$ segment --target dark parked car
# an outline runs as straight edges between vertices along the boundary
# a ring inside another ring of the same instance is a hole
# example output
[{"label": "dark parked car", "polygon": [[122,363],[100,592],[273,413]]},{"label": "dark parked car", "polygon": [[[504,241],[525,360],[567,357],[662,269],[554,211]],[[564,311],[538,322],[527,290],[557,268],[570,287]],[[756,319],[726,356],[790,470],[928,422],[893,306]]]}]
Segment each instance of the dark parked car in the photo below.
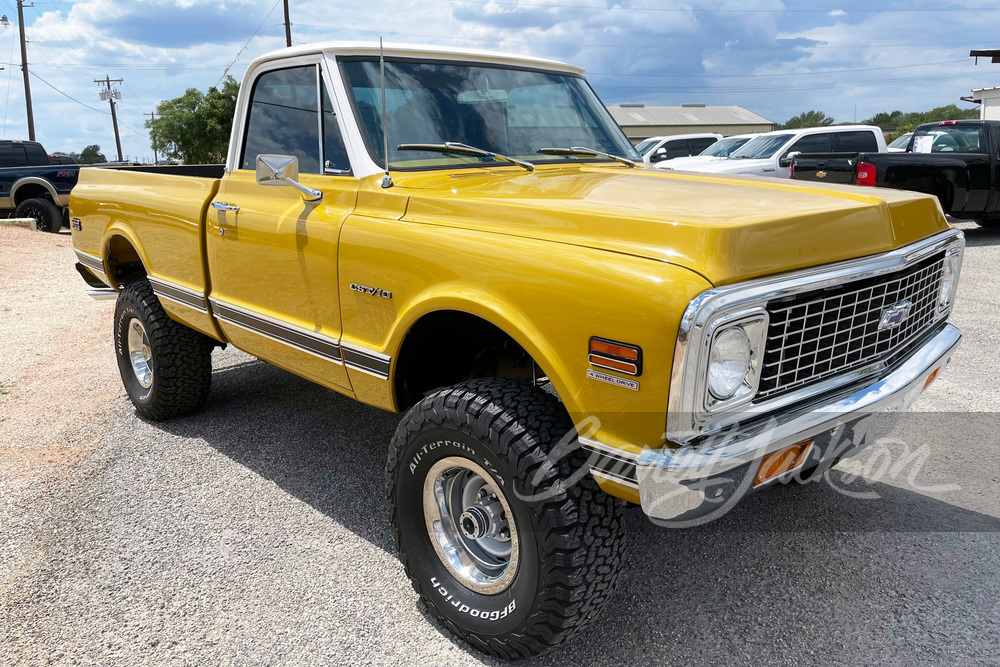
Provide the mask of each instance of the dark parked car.
[{"label": "dark parked car", "polygon": [[80,166],[76,164],[53,164],[49,154],[40,143],[29,141],[5,140],[0,142],[0,209],[13,212],[16,217],[35,218],[37,229],[58,232],[65,223],[69,195],[77,180]]},{"label": "dark parked car", "polygon": [[1000,121],[968,120],[951,120],[919,125],[911,138],[906,152],[888,153],[841,153],[801,154],[794,157],[792,179],[883,187],[921,192],[937,196],[945,212],[959,218],[974,220],[984,226],[1000,226],[1000,191],[998,187],[998,152],[1000,148]]}]

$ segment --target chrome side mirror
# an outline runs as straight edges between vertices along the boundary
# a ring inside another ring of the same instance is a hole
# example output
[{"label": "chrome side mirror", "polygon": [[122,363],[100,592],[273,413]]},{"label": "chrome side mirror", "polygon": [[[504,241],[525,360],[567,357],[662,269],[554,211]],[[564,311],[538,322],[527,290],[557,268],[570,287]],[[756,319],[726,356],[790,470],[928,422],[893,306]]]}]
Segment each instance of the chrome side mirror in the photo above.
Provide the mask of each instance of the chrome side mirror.
[{"label": "chrome side mirror", "polygon": [[296,157],[284,155],[258,155],[256,159],[256,180],[258,185],[265,186],[292,186],[302,194],[304,200],[309,202],[321,200],[323,191],[306,187],[298,182],[298,161]]}]

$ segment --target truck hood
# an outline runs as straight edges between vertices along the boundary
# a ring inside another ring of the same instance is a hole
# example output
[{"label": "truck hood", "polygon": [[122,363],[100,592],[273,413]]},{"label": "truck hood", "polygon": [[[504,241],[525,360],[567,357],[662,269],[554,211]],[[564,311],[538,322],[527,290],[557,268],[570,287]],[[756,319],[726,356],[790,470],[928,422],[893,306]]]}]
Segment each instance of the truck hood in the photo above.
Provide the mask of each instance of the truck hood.
[{"label": "truck hood", "polygon": [[[396,173],[393,193],[409,196],[402,221],[451,226],[607,250],[677,264],[698,273],[717,285],[889,251],[949,228],[935,198],[903,191],[826,185],[778,179],[724,176],[601,165],[548,165],[529,173],[512,167]],[[371,185],[381,191],[374,176]]]}]

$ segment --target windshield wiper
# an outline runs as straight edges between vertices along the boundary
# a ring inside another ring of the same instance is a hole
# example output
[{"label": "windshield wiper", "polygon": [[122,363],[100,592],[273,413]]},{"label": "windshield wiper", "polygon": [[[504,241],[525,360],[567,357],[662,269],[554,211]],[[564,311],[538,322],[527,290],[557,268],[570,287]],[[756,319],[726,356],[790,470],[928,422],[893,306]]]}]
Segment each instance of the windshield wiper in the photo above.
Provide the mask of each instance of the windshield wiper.
[{"label": "windshield wiper", "polygon": [[491,158],[500,161],[505,161],[519,166],[529,171],[534,171],[535,167],[533,163],[521,160],[504,155],[477,148],[460,143],[454,142],[446,142],[442,144],[401,144],[397,146],[397,150],[408,151],[426,151],[446,153],[456,153],[481,156]]},{"label": "windshield wiper", "polygon": [[595,157],[605,157],[632,167],[636,167],[636,161],[620,156],[584,147],[572,147],[570,148],[539,148],[536,152],[544,154],[557,155],[579,155]]}]

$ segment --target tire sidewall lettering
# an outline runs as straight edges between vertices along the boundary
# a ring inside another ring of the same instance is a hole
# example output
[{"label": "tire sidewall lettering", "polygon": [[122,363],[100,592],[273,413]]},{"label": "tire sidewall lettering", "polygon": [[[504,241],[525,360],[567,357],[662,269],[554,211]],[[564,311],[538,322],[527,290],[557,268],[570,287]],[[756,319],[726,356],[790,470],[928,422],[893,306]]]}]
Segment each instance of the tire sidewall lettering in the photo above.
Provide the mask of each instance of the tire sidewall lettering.
[{"label": "tire sidewall lettering", "polygon": [[514,631],[525,619],[533,604],[538,577],[537,547],[532,516],[529,509],[515,497],[508,497],[521,540],[519,569],[509,588],[497,595],[485,595],[472,591],[460,583],[441,562],[431,543],[425,524],[422,502],[422,488],[427,473],[438,460],[456,456],[467,458],[481,465],[500,487],[509,487],[515,475],[488,445],[454,427],[444,426],[431,429],[415,437],[406,450],[396,474],[397,505],[400,516],[401,537],[408,552],[415,555],[415,574],[433,594],[427,597],[438,609],[461,625],[491,634]]}]

